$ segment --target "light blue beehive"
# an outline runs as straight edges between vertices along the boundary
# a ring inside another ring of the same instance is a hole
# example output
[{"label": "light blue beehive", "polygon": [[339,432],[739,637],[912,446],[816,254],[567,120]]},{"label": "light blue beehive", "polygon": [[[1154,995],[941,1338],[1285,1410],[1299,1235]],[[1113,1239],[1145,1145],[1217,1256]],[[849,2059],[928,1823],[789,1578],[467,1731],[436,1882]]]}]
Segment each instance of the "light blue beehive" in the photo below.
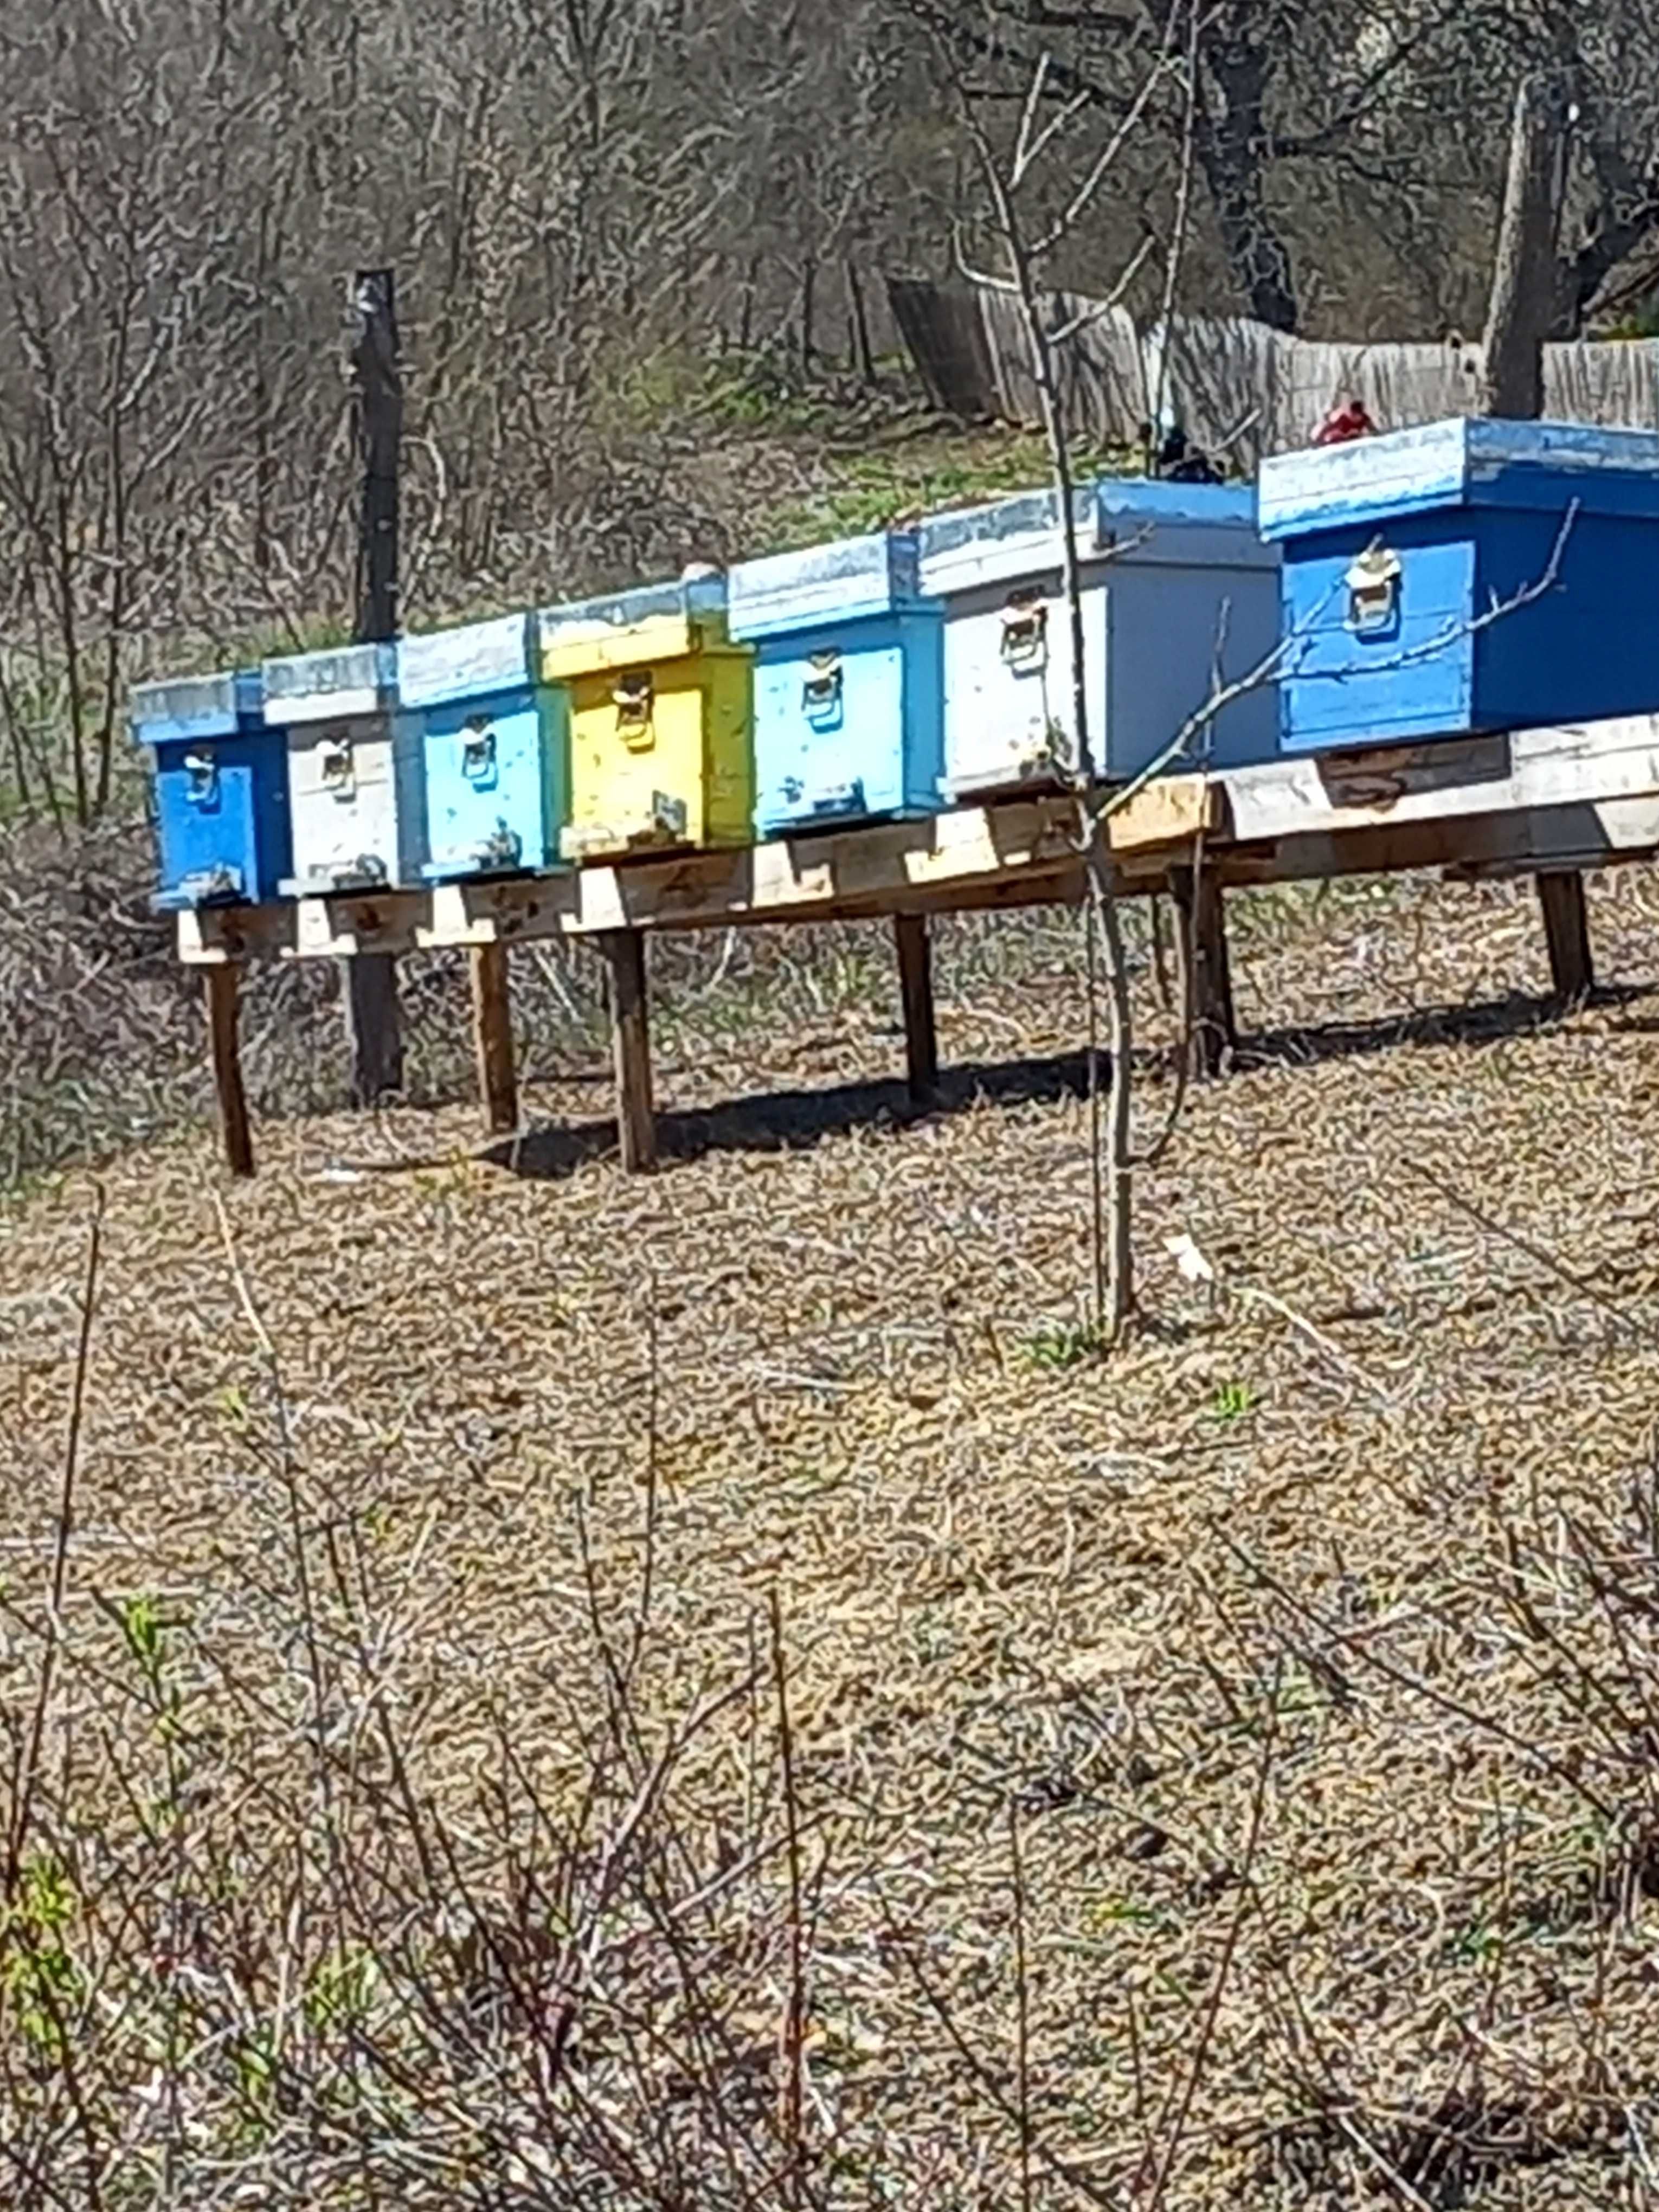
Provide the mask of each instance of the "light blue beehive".
[{"label": "light blue beehive", "polygon": [[1284,548],[1283,746],[1292,753],[1595,720],[1659,709],[1659,659],[1651,624],[1659,594],[1659,434],[1530,422],[1462,419],[1267,459],[1261,470],[1260,528]]},{"label": "light blue beehive", "polygon": [[128,708],[131,734],[152,757],[158,860],[157,908],[163,911],[274,899],[292,863],[285,753],[282,734],[265,726],[259,672],[251,671],[157,682],[136,687]]},{"label": "light blue beehive", "polygon": [[400,640],[396,658],[399,716],[421,750],[425,807],[424,873],[434,880],[544,870],[558,866],[559,838],[568,808],[568,710],[565,692],[535,681],[536,627],[534,616],[521,614]]},{"label": "light blue beehive", "polygon": [[943,764],[943,609],[920,592],[918,541],[912,532],[883,532],[740,564],[729,573],[730,634],[755,648],[754,718],[757,829],[763,835],[937,810]]}]

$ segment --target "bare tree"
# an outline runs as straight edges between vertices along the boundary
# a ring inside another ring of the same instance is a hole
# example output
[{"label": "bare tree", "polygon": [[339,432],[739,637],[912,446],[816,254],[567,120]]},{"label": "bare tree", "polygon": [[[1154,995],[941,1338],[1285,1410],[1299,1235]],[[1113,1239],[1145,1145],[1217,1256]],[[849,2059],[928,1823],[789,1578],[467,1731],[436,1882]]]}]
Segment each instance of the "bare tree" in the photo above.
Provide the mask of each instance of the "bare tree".
[{"label": "bare tree", "polygon": [[[1086,872],[1091,1005],[1097,951],[1103,954],[1110,1079],[1103,1132],[1097,1130],[1094,1323],[1106,1342],[1116,1341],[1133,1312],[1132,1012],[1125,946],[1088,713],[1088,668],[1072,447],[1058,370],[1059,352],[1075,331],[1042,282],[1045,264],[1089,209],[1116,165],[1181,50],[1172,13],[1170,38],[1149,62],[1139,94],[1115,125],[1101,132],[1092,103],[1078,93],[1048,112],[1051,61],[1046,52],[1036,59],[1012,144],[1003,152],[994,143],[948,35],[940,40],[941,57],[951,74],[963,131],[975,155],[1006,274],[994,279],[1017,299],[1026,334],[1054,478],[1062,556],[1063,588],[1070,629],[1073,690],[1068,752],[1060,763],[1077,796],[1079,848]],[[1097,127],[1080,153],[1067,132],[1084,118]],[[930,0],[921,0],[920,18],[937,31]],[[1113,305],[1137,264],[1132,262],[1111,297]],[[1047,186],[1048,209],[1035,187]],[[1091,1054],[1091,1090],[1097,1079]]]}]

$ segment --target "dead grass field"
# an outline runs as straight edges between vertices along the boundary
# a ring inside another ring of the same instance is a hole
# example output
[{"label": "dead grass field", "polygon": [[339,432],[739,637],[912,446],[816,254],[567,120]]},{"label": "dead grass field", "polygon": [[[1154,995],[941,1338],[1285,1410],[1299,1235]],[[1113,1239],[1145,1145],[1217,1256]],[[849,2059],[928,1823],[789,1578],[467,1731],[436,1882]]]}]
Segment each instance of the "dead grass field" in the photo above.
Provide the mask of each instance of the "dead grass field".
[{"label": "dead grass field", "polygon": [[[200,1130],[109,1161],[63,1621],[48,1698],[39,1689],[94,1180],[74,1170],[0,1213],[0,1434],[6,1462],[0,1656],[13,1859],[36,1887],[0,1925],[0,2130],[18,2203],[1043,2207],[1637,2206],[1659,2200],[1659,896],[1635,869],[1591,887],[1601,1002],[1553,1023],[1528,886],[1236,901],[1241,1069],[1189,1099],[1170,1146],[1138,1188],[1145,1329],[1111,1360],[1072,1357],[1089,1276],[1090,1155],[1076,937],[1064,917],[941,930],[940,1046],[962,1078],[940,1113],[903,1127],[878,934],[831,939],[747,1026],[700,973],[665,1012],[660,1088],[678,1158],[651,1181],[616,1172],[592,1050],[532,1050],[533,1133],[511,1160],[474,1159],[468,1109],[265,1122],[258,1182],[227,1189]],[[1142,979],[1145,1131],[1168,1111],[1167,1023]],[[1182,1279],[1164,1248],[1189,1234],[1216,1266],[1220,1293]]]}]

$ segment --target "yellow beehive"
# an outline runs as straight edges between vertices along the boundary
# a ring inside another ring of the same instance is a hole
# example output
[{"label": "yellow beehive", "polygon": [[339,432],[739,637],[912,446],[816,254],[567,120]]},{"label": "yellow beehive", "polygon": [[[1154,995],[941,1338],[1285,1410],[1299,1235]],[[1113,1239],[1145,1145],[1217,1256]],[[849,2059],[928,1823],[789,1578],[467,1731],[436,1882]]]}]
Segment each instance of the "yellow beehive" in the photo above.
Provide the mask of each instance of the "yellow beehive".
[{"label": "yellow beehive", "polygon": [[682,581],[544,611],[539,617],[540,672],[544,683],[563,686],[570,704],[569,819],[560,842],[564,859],[584,862],[665,848],[744,844],[750,842],[753,799],[752,653],[728,641],[724,575],[690,572]]}]

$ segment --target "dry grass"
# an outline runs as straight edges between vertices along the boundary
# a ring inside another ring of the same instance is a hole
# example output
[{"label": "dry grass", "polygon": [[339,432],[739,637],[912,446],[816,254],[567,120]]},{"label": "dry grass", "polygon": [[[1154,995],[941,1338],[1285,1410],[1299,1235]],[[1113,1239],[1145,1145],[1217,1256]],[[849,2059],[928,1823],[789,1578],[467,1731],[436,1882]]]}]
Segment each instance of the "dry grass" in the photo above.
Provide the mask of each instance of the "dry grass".
[{"label": "dry grass", "polygon": [[[607,1157],[588,1032],[565,1056],[538,1038],[533,1137],[509,1164],[471,1159],[467,1109],[266,1122],[258,1182],[221,1193],[208,1136],[191,1132],[109,1163],[64,1631],[21,1868],[62,1896],[5,1908],[0,2129],[18,2203],[343,2205],[1646,2205],[1659,2108],[1659,1534],[1653,1396],[1659,1287],[1648,1163],[1656,1099],[1653,894],[1635,870],[1592,890],[1607,1000],[1564,1024],[1541,1018],[1539,934],[1524,888],[1238,901],[1234,953],[1247,1066],[1190,1101],[1175,1145],[1139,1192],[1147,1328],[1109,1364],[1073,1355],[1089,1264],[1087,1106],[1049,1062],[1083,1034],[1074,934],[1059,917],[941,932],[941,1046],[955,1064],[1027,1065],[907,1128],[884,1084],[898,1055],[869,933],[732,956],[776,966],[712,983],[718,945],[684,957],[662,1056],[681,1158],[653,1181],[623,1181]],[[17,1768],[35,1706],[94,1186],[77,1172],[16,1203],[0,1227],[0,1426],[9,1462],[0,1688]],[[1222,1273],[1220,1295],[1182,1280],[1163,1246],[1189,1233]],[[1155,1127],[1169,1086],[1149,1067],[1141,1113]]]}]

